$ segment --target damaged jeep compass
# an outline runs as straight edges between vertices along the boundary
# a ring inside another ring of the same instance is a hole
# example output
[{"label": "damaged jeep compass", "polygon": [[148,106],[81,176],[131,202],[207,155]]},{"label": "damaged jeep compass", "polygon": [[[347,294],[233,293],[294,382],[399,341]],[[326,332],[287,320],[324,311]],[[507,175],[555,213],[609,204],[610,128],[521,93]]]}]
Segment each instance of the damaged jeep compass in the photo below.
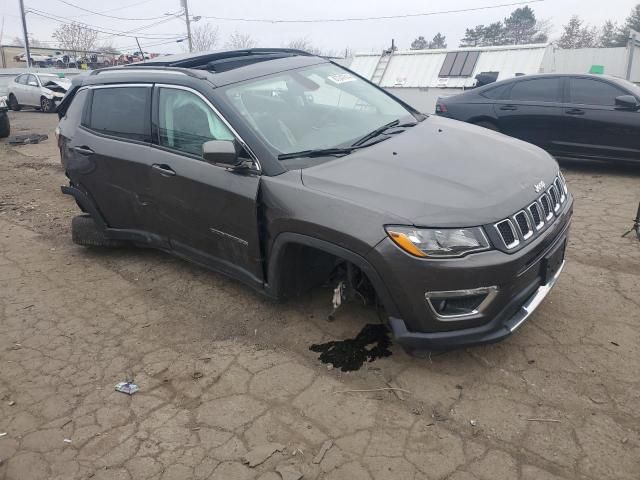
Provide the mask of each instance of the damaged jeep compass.
[{"label": "damaged jeep compass", "polygon": [[289,49],[252,49],[248,50],[158,57],[143,64],[98,70],[75,81],[59,108],[58,145],[69,184],[61,190],[74,197],[83,213],[72,220],[72,238],[78,244],[90,246],[135,245],[156,248],[234,277],[272,298],[283,299],[328,282],[334,289],[334,307],[349,298],[361,298],[382,306],[396,341],[411,353],[502,340],[522,325],[545,298],[562,271],[573,200],[555,160],[540,148],[476,126],[421,113],[356,74],[324,58]]}]

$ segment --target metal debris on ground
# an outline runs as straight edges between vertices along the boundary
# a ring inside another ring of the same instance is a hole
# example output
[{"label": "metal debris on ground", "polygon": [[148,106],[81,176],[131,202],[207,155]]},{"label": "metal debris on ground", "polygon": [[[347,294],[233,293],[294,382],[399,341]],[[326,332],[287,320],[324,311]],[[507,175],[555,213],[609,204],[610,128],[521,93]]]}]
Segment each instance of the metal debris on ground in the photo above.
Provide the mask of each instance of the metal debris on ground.
[{"label": "metal debris on ground", "polygon": [[9,138],[8,143],[12,145],[36,144],[48,139],[48,134],[31,134],[29,135],[16,135]]},{"label": "metal debris on ground", "polygon": [[470,420],[470,422],[468,422],[472,425],[470,426],[475,426],[473,427],[477,426],[477,420]]},{"label": "metal debris on ground", "polygon": [[3,437],[7,435],[7,433],[5,432],[1,433],[0,432],[0,437]]},{"label": "metal debris on ground", "polygon": [[273,455],[274,453],[283,451],[285,447],[284,445],[277,443],[268,443],[266,444],[260,445],[250,451],[244,455],[242,459],[243,463],[247,464],[252,468],[261,464]]},{"label": "metal debris on ground", "polygon": [[64,443],[68,443],[68,444],[72,443],[72,440],[68,438],[66,438],[62,441],[64,441]]},{"label": "metal debris on ground", "polygon": [[138,391],[140,389],[139,388],[136,384],[128,382],[120,382],[115,385],[115,389],[116,391],[130,395],[132,395]]},{"label": "metal debris on ground", "polygon": [[391,341],[388,328],[382,324],[367,324],[357,336],[353,339],[347,339],[340,341],[333,341],[322,344],[311,345],[310,350],[316,352],[321,353],[319,358],[322,363],[332,364],[335,368],[339,368],[344,372],[359,370],[363,366],[364,362],[371,362],[376,359],[390,356],[392,353],[389,348],[391,345]]},{"label": "metal debris on ground", "polygon": [[300,480],[304,475],[298,471],[290,465],[283,465],[276,468],[276,472],[278,472],[282,478],[282,480]]},{"label": "metal debris on ground", "polygon": [[319,464],[322,460],[327,452],[333,445],[333,441],[331,440],[326,440],[321,447],[319,451],[313,459],[312,462],[315,464]]}]

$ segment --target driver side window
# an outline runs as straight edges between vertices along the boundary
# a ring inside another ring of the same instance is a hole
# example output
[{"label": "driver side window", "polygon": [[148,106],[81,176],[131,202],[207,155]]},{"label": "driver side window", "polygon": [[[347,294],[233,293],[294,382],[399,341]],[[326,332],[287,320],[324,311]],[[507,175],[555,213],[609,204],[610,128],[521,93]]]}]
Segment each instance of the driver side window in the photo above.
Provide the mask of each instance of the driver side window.
[{"label": "driver side window", "polygon": [[197,95],[191,92],[179,89],[160,87],[158,99],[159,129],[159,141],[160,145],[188,154],[202,156],[202,144],[211,140],[234,140],[234,136],[228,128],[206,103]]}]

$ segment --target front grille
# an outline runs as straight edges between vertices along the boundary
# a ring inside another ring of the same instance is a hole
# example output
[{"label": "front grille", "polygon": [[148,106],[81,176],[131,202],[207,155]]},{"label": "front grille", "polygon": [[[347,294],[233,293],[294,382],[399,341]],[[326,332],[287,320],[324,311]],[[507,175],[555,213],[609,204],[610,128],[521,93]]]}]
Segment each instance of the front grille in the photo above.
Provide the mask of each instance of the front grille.
[{"label": "front grille", "polygon": [[519,240],[511,220],[507,219],[495,225],[506,247],[510,249],[515,247],[519,244]]},{"label": "front grille", "polygon": [[509,250],[516,248],[522,241],[526,242],[542,231],[545,226],[552,223],[556,214],[561,210],[561,206],[567,201],[568,193],[566,182],[560,172],[549,187],[540,196],[537,200],[524,210],[519,211],[512,216],[493,225],[504,245]]}]

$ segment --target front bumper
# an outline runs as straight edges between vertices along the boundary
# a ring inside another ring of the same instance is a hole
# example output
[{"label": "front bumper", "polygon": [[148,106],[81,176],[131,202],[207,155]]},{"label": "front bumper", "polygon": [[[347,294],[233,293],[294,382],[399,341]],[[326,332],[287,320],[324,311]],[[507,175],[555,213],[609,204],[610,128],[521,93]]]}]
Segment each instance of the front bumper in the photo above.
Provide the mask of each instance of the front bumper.
[{"label": "front bumper", "polygon": [[[497,342],[507,337],[527,321],[555,285],[564,266],[564,261],[549,279],[545,267],[548,257],[566,245],[572,214],[572,199],[559,214],[556,222],[535,241],[522,250],[512,254],[495,251],[479,253],[458,259],[440,260],[420,260],[406,254],[389,241],[383,241],[370,256],[369,260],[377,266],[395,303],[390,313],[389,322],[397,342],[409,352],[456,348],[476,344]],[[498,293],[486,310],[475,315],[455,321],[444,321],[436,316],[425,300],[425,292],[433,291],[474,289],[496,285]]]}]

